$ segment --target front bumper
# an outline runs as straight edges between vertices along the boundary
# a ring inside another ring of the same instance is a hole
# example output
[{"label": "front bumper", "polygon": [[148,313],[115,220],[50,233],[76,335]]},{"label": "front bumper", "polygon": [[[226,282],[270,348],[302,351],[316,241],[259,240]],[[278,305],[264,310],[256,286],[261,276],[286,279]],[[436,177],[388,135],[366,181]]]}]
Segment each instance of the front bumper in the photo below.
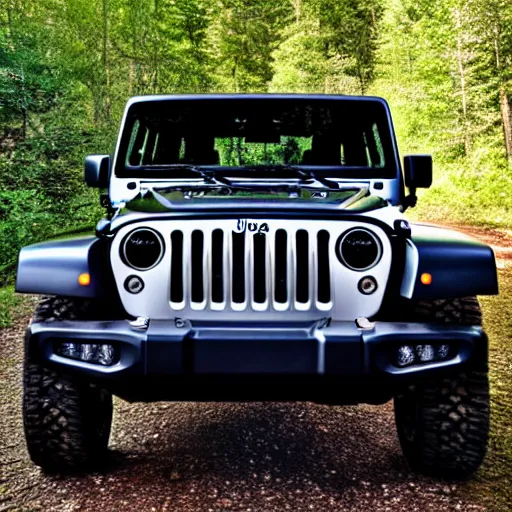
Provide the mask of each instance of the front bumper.
[{"label": "front bumper", "polygon": [[[128,399],[139,400],[171,399],[176,400],[265,399],[307,399],[332,402],[325,386],[337,386],[337,396],[348,395],[341,402],[384,401],[391,396],[393,387],[441,371],[452,371],[455,367],[471,364],[483,367],[487,366],[487,338],[481,328],[470,326],[378,322],[368,329],[361,329],[353,322],[328,322],[322,321],[293,324],[191,324],[187,322],[150,321],[146,329],[132,327],[127,321],[94,322],[90,321],[68,321],[31,324],[28,333],[30,355],[45,364],[59,367],[67,372],[101,380],[105,387]],[[66,341],[89,343],[111,343],[115,348],[119,359],[111,366],[102,366],[63,357],[57,354],[57,346]],[[398,346],[416,344],[441,343],[451,345],[449,360],[399,368],[394,362]],[[340,390],[339,383],[348,381],[361,384],[365,389],[351,385]],[[249,392],[249,383],[255,394]],[[377,390],[374,382],[380,383]]]}]

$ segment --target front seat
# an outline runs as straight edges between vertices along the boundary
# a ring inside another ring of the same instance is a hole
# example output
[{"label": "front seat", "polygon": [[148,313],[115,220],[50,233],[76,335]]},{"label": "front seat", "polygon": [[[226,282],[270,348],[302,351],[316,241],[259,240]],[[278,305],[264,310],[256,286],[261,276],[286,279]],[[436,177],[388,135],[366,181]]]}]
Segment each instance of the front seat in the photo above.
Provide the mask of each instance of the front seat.
[{"label": "front seat", "polygon": [[198,134],[190,135],[185,138],[185,153],[183,163],[202,165],[218,165],[219,161],[219,154],[214,148],[215,140],[213,136]]},{"label": "front seat", "polygon": [[341,142],[339,136],[322,134],[313,135],[311,150],[306,150],[303,155],[302,163],[306,165],[315,165],[336,166],[341,165]]}]

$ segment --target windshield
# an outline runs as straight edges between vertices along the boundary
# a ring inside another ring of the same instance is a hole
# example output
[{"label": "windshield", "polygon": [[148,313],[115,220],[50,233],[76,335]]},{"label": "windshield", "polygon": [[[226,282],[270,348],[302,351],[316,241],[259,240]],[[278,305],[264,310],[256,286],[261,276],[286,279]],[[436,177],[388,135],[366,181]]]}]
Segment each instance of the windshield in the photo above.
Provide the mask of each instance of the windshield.
[{"label": "windshield", "polygon": [[354,178],[386,178],[396,176],[395,160],[388,121],[384,105],[378,101],[355,99],[287,99],[267,97],[269,99],[257,98],[167,99],[135,103],[129,108],[117,158],[116,173],[119,177],[160,178],[164,179],[181,177],[179,165],[191,165],[224,170],[243,170],[248,167],[261,166],[311,166],[317,170]]}]

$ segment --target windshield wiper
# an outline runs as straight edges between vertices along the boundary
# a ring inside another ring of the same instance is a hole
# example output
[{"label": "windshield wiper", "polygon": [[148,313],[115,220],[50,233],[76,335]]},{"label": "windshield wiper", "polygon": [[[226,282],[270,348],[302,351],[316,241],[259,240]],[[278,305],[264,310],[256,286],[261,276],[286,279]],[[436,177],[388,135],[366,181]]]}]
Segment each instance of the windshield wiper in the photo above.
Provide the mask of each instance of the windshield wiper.
[{"label": "windshield wiper", "polygon": [[202,178],[205,183],[212,185],[231,187],[231,182],[223,177],[218,176],[216,170],[207,170],[195,165],[191,164],[173,164],[165,167],[168,167],[185,170],[197,175]]},{"label": "windshield wiper", "polygon": [[[285,180],[299,178],[302,183],[314,186],[311,188],[325,188],[333,190],[340,190],[340,185],[336,182],[323,177],[318,176],[312,171],[303,169],[299,166],[287,164],[274,164],[268,165],[263,164],[259,165],[243,166],[243,170],[266,172],[271,174],[280,171],[293,171],[296,176],[279,176],[280,179]],[[297,186],[290,184],[290,188],[297,188]]]},{"label": "windshield wiper", "polygon": [[339,190],[340,188],[338,183],[330,180],[326,178],[318,176],[312,171],[301,169],[297,169],[297,172],[304,182],[319,183],[324,187],[330,189]]},{"label": "windshield wiper", "polygon": [[[210,168],[205,168],[191,164],[172,164],[165,166],[166,170],[170,168],[187,171],[203,180],[203,183],[189,183],[183,176],[177,177],[175,182],[156,187],[159,191],[178,190],[216,189],[225,189],[228,194],[235,190],[273,189],[290,190],[304,189],[315,190],[333,190],[337,191],[351,189],[359,190],[362,183],[346,184],[341,184],[325,177],[316,175],[314,171],[304,169],[299,166],[287,164],[258,165],[242,166],[231,169],[225,168],[218,170]],[[234,173],[238,171],[252,171],[259,174],[255,176],[249,172],[247,176],[232,176],[228,177],[218,174],[224,172]],[[285,174],[274,176],[283,170]]]},{"label": "windshield wiper", "polygon": [[[323,177],[316,176],[314,172],[291,165],[257,166],[244,166],[243,170],[261,171],[268,176],[263,178],[247,177],[232,177],[228,178],[218,175],[218,171],[211,169],[203,169],[197,166],[188,164],[175,164],[166,167],[171,167],[188,171],[202,180],[204,183],[192,183],[183,177],[177,178],[175,183],[141,188],[142,198],[148,193],[162,206],[171,211],[174,207],[173,202],[157,192],[183,191],[185,196],[190,197],[186,193],[196,191],[202,192],[206,189],[223,189],[229,196],[234,190],[254,191],[259,189],[286,190],[292,192],[303,189],[322,191],[331,190],[342,191],[355,190],[353,194],[340,203],[340,207],[346,207],[368,194],[369,187],[367,183],[339,183]],[[285,171],[293,171],[295,176],[281,176],[269,179],[268,175],[280,170]],[[299,180],[295,184],[289,180]]]}]

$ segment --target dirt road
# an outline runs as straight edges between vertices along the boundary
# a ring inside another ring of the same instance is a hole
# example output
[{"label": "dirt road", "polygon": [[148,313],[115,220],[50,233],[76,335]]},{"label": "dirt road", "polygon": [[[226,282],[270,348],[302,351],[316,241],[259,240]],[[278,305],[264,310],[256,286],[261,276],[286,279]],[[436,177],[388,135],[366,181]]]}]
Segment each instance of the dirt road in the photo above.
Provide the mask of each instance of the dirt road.
[{"label": "dirt road", "polygon": [[[308,404],[259,403],[253,404],[129,404],[117,400],[112,441],[110,467],[106,473],[62,478],[44,476],[28,459],[24,444],[20,411],[22,337],[27,318],[21,318],[15,326],[0,332],[0,512],[9,510],[102,511],[312,511],[461,511],[508,510],[487,497],[479,481],[485,482],[487,472],[468,483],[445,483],[411,474],[402,456],[395,431],[392,404],[381,406],[333,407]],[[512,240],[509,233],[471,229],[471,234],[497,247],[500,265],[507,266]]]}]

